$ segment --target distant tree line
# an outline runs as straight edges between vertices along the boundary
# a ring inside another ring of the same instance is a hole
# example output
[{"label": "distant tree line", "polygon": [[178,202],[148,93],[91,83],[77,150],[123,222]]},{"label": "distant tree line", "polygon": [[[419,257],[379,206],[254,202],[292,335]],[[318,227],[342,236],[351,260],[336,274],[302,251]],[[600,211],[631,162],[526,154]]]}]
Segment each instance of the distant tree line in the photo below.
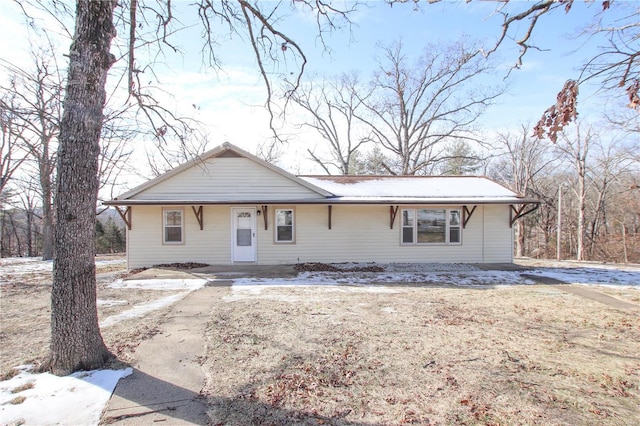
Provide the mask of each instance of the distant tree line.
[{"label": "distant tree line", "polygon": [[602,117],[594,121],[577,121],[570,126],[555,129],[553,138],[541,137],[538,127],[522,125],[520,129],[489,134],[481,125],[484,111],[503,91],[501,87],[488,87],[482,84],[493,68],[478,52],[474,42],[464,39],[449,45],[429,46],[416,61],[403,52],[402,43],[398,42],[383,48],[378,70],[365,79],[355,73],[323,78],[313,78],[299,87],[292,97],[302,116],[300,127],[316,135],[317,142],[307,155],[328,174],[355,175],[487,175],[519,194],[540,199],[540,208],[515,223],[515,256],[640,263],[640,129],[637,110],[623,106],[602,112]]},{"label": "distant tree line", "polygon": [[[38,257],[42,255],[43,245],[42,224],[42,213],[40,209],[23,209],[17,208],[0,208],[0,257]],[[97,254],[122,253],[126,248],[126,234],[124,225],[120,219],[105,215],[106,217],[99,215],[96,221],[96,250]]]}]

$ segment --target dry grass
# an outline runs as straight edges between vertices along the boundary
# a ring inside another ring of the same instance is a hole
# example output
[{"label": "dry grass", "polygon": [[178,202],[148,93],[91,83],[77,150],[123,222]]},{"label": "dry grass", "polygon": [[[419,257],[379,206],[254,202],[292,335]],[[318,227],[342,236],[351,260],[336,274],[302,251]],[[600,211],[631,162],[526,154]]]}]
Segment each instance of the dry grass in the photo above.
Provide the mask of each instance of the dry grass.
[{"label": "dry grass", "polygon": [[[4,278],[6,282],[0,286],[0,378],[7,379],[18,373],[13,367],[24,364],[41,364],[46,358],[50,342],[50,308],[51,272],[41,272],[10,275]],[[99,304],[98,309],[99,318],[103,319],[130,309],[137,304],[173,294],[178,292],[133,289],[111,288],[107,285],[119,276],[125,274],[125,264],[107,264],[98,266],[97,273],[98,283],[97,287],[98,299],[111,303]],[[125,321],[103,329],[102,334],[110,350],[122,360],[126,361],[131,359],[131,355],[141,340],[155,334],[159,322],[163,320],[166,310],[160,310],[141,318]],[[116,258],[108,256],[109,261]]]},{"label": "dry grass", "polygon": [[[356,286],[233,288],[220,287],[207,328],[207,355],[203,361],[208,377],[204,392],[208,397],[212,424],[246,425],[317,424],[356,425],[441,424],[573,424],[634,425],[640,423],[640,319],[638,312],[624,311],[573,295],[551,286],[517,286],[478,289],[413,285],[361,287]],[[9,378],[14,365],[45,359],[49,343],[49,313],[50,273],[35,273],[16,276],[0,287],[0,373]],[[124,361],[131,360],[140,341],[154,335],[167,313],[166,309],[103,329],[103,335],[109,347]],[[124,270],[122,265],[99,270],[98,298],[112,302],[98,307],[101,319],[130,309],[133,305],[173,293],[134,289],[112,289],[105,285]],[[597,291],[638,304],[639,291],[597,287]]]},{"label": "dry grass", "polygon": [[621,311],[544,286],[503,287],[482,289],[394,287],[345,287],[289,287],[235,290],[214,308],[208,328],[207,390],[212,424],[546,424],[594,424],[627,425],[640,423],[640,320],[636,314]]}]

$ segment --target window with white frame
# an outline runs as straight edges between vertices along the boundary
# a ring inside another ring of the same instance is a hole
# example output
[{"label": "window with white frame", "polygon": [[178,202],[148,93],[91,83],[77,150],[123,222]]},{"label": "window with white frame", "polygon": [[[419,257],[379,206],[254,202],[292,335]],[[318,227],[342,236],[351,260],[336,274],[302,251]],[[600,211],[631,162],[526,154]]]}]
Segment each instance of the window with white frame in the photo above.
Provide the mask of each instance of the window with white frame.
[{"label": "window with white frame", "polygon": [[461,243],[461,228],[460,224],[461,212],[459,209],[428,209],[418,208],[414,209],[402,209],[402,244],[457,244]]},{"label": "window with white frame", "polygon": [[283,243],[293,243],[295,235],[294,232],[294,211],[291,209],[275,209],[275,220],[276,224],[275,229],[275,241]]},{"label": "window with white frame", "polygon": [[182,244],[184,236],[183,228],[184,221],[183,221],[183,209],[163,209],[163,243],[168,244]]}]

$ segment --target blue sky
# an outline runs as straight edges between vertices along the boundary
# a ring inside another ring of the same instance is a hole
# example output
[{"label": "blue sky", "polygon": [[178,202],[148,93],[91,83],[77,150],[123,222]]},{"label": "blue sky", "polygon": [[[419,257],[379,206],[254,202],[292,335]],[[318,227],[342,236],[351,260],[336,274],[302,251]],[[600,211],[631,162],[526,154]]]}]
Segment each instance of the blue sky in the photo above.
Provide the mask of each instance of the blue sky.
[{"label": "blue sky", "polygon": [[[337,75],[343,72],[357,71],[366,79],[377,66],[378,47],[401,39],[408,56],[416,58],[427,44],[454,41],[464,35],[483,41],[489,49],[500,35],[501,16],[494,14],[496,2],[443,2],[431,5],[422,4],[419,10],[414,10],[411,5],[396,5],[392,7],[378,2],[368,2],[355,14],[351,33],[346,29],[336,32],[326,39],[332,52],[325,52],[319,44],[312,20],[303,13],[292,13],[284,22],[284,28],[301,45],[308,57],[307,75]],[[577,2],[569,14],[555,13],[540,20],[532,41],[544,51],[530,50],[524,59],[523,68],[514,71],[504,80],[518,56],[519,47],[507,38],[492,58],[497,67],[487,78],[487,84],[498,84],[506,81],[510,87],[508,92],[497,101],[497,105],[489,110],[483,124],[490,127],[512,127],[524,122],[535,122],[546,108],[552,104],[558,91],[567,79],[578,77],[578,66],[593,53],[593,41],[589,42],[575,36],[599,11],[599,4]],[[252,52],[246,43],[236,37],[218,51],[224,67],[216,76],[224,86],[228,72],[241,71],[246,74],[244,83],[254,85],[258,92],[263,92]],[[199,55],[185,55],[187,68],[203,70]],[[185,48],[200,46],[200,41],[191,32],[180,45]],[[195,102],[202,106],[214,108],[219,99],[214,97]],[[520,34],[526,28],[520,23]],[[254,99],[259,104],[263,97]],[[213,72],[204,70],[210,77]]]},{"label": "blue sky", "polygon": [[[357,70],[365,80],[376,67],[377,46],[402,39],[408,56],[416,57],[428,43],[447,43],[463,35],[482,40],[489,49],[500,35],[501,16],[495,14],[496,2],[473,1],[469,3],[444,1],[433,5],[422,3],[418,11],[414,10],[412,4],[398,4],[391,7],[378,1],[371,1],[364,4],[352,17],[355,25],[350,30],[337,31],[326,39],[332,54],[325,53],[319,45],[311,16],[307,13],[291,10],[281,23],[289,35],[301,45],[308,57],[308,77],[317,74],[330,76]],[[258,74],[253,55],[248,44],[238,37],[231,39],[222,31],[223,43],[218,51],[223,67],[216,71],[203,66],[199,52],[202,42],[199,27],[183,31],[174,41],[185,52],[181,55],[167,54],[160,58],[162,63],[157,69],[160,87],[167,92],[166,101],[175,111],[192,115],[203,122],[210,133],[211,147],[228,141],[254,153],[256,146],[270,136],[264,109],[265,90]],[[535,123],[545,109],[555,101],[556,94],[566,79],[578,77],[577,67],[593,54],[596,41],[573,37],[600,12],[600,2],[587,3],[576,2],[569,13],[557,12],[541,19],[532,40],[539,47],[549,51],[530,51],[525,58],[522,69],[513,71],[508,78],[509,90],[487,113],[481,123],[489,134],[498,130],[518,127],[522,123]],[[0,56],[11,61],[24,60],[26,42],[23,25],[12,2],[0,2],[0,23],[15,40],[0,47]],[[497,67],[487,79],[487,83],[501,83],[518,56],[518,47],[507,38],[493,58]],[[306,162],[300,161],[309,146],[318,146],[310,135],[305,135],[296,146],[289,147],[281,165],[291,171],[303,173],[318,172]],[[586,86],[581,93],[581,116],[595,115],[600,104]],[[194,20],[193,10],[185,15],[192,1],[179,0],[173,2],[178,17],[187,23]],[[618,5],[607,12],[610,17],[618,16],[625,7],[637,7],[631,3]],[[59,55],[60,59],[68,47],[68,41],[61,41]],[[506,7],[522,9],[526,4],[515,1]],[[521,23],[520,34],[526,28]]]}]

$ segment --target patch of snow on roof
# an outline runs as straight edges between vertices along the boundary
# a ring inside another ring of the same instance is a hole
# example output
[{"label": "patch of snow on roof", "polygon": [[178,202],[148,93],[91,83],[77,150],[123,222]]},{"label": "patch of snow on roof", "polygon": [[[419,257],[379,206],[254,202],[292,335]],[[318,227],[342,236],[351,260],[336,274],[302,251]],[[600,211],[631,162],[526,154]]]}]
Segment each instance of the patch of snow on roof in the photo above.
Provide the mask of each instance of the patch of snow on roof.
[{"label": "patch of snow on roof", "polygon": [[299,176],[304,180],[338,196],[351,197],[414,197],[437,198],[484,197],[513,197],[518,195],[504,186],[483,177],[458,176],[436,177],[408,176],[383,176],[375,177],[367,176],[363,177],[353,176]]}]

